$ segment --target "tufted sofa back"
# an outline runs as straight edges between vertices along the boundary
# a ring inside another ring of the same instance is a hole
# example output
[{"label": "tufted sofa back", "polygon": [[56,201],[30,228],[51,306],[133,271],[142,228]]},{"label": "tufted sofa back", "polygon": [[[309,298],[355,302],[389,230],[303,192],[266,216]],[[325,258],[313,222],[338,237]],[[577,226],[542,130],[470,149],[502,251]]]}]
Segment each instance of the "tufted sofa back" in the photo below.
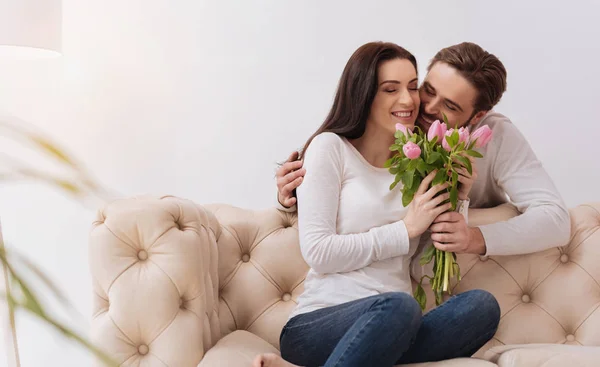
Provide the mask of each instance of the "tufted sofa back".
[{"label": "tufted sofa back", "polygon": [[[527,255],[486,258],[468,254],[457,256],[463,278],[454,288],[455,293],[477,288],[488,290],[496,296],[501,307],[501,322],[495,338],[482,349],[480,353],[496,345],[531,343],[562,343],[580,345],[600,345],[600,283],[600,204],[580,206],[571,210],[572,220],[572,238],[567,246]],[[278,348],[280,332],[295,304],[295,299],[303,291],[302,283],[308,268],[302,258],[298,243],[296,215],[272,210],[257,213],[229,206],[217,205],[206,207],[214,213],[221,226],[221,235],[217,239],[219,255],[219,317],[223,335],[238,329],[245,329],[259,336]],[[470,224],[474,226],[508,219],[518,214],[512,207],[504,207],[485,211],[471,210]],[[429,294],[428,310],[433,306],[433,296]]]},{"label": "tufted sofa back", "polygon": [[[94,313],[92,321],[92,340],[123,365],[146,365],[193,366],[222,337],[236,330],[247,330],[279,348],[279,334],[303,289],[303,281],[308,268],[299,250],[296,216],[273,209],[254,211],[226,205],[198,205],[188,200],[172,197],[155,198],[141,197],[114,201],[100,211],[91,231],[89,256],[94,289]],[[480,353],[495,345],[533,343],[562,343],[579,345],[600,346],[600,233],[600,203],[578,206],[571,210],[572,233],[568,246],[527,255],[483,258],[466,254],[458,257],[463,277],[455,292],[478,288],[489,290],[497,297],[501,307],[502,317],[497,335]],[[505,206],[484,212],[471,209],[469,219],[471,226],[508,219],[517,214],[512,207]]]}]

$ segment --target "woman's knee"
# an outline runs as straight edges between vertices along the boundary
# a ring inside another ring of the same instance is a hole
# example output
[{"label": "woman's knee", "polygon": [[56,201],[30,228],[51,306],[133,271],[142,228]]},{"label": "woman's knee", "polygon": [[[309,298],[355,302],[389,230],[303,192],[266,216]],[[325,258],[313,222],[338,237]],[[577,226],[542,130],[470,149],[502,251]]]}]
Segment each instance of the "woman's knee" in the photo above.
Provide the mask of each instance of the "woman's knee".
[{"label": "woman's knee", "polygon": [[473,312],[483,319],[488,320],[493,327],[497,327],[499,323],[501,314],[501,310],[498,302],[494,295],[487,291],[479,289],[475,289],[464,293],[468,296],[468,303]]},{"label": "woman's knee", "polygon": [[409,294],[401,292],[382,293],[378,298],[379,304],[386,307],[381,308],[387,310],[390,314],[390,320],[396,320],[404,324],[407,322],[413,323],[419,325],[421,320],[422,313],[418,302]]}]

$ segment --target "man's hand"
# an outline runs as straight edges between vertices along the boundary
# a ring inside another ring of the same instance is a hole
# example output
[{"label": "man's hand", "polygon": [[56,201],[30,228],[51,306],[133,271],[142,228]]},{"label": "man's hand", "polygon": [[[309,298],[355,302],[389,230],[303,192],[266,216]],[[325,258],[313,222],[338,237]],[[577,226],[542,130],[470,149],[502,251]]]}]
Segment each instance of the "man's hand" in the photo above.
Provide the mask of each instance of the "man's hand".
[{"label": "man's hand", "polygon": [[288,208],[292,207],[296,202],[296,197],[293,196],[293,192],[301,183],[306,172],[306,170],[302,168],[303,162],[298,160],[299,152],[293,152],[285,163],[278,169],[276,173],[278,193],[278,199],[280,204],[285,207]]},{"label": "man's hand", "polygon": [[485,241],[479,228],[472,228],[468,226],[462,214],[455,212],[446,212],[437,217],[430,228],[431,232],[431,238],[435,247],[444,251],[459,253],[469,253],[483,255],[486,253]]}]

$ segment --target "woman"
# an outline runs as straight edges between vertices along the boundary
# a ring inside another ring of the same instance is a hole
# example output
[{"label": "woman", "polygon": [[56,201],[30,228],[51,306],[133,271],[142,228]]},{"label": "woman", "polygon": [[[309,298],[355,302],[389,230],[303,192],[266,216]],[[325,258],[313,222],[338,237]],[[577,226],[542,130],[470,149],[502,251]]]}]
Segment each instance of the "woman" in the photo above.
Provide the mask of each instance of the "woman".
[{"label": "woman", "polygon": [[394,141],[394,133],[398,123],[412,130],[419,110],[420,101],[417,86],[417,64],[413,55],[395,44],[378,42],[364,45],[353,54],[344,69],[331,111],[323,124],[305,145],[303,158],[306,171],[304,181],[298,189],[298,217],[301,252],[310,268],[304,284],[305,289],[280,336],[281,357],[271,354],[257,356],[253,366],[392,366],[399,363],[414,363],[470,356],[488,341],[496,332],[500,315],[499,307],[493,296],[485,291],[475,290],[460,294],[423,316],[417,303],[411,295],[410,260],[416,249],[420,236],[438,215],[448,210],[447,194],[435,195],[448,186],[438,185],[428,189],[435,172],[424,179],[411,204],[406,209],[402,204],[402,195],[399,189],[389,190],[390,176],[383,163],[392,155],[388,148]]}]

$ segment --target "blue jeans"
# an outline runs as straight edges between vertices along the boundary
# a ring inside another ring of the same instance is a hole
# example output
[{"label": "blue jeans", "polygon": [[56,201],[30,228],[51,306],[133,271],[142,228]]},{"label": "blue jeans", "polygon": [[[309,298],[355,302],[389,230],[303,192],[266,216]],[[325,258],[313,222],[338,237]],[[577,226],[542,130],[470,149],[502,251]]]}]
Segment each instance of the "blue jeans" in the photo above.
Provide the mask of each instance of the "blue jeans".
[{"label": "blue jeans", "polygon": [[406,293],[388,293],[377,295],[295,316],[284,327],[280,336],[281,355],[287,361],[302,366],[390,366],[401,364],[437,361],[460,357],[470,357],[495,335],[500,319],[500,308],[493,295],[483,290],[471,290],[452,297],[423,316],[420,307],[413,297]]}]

